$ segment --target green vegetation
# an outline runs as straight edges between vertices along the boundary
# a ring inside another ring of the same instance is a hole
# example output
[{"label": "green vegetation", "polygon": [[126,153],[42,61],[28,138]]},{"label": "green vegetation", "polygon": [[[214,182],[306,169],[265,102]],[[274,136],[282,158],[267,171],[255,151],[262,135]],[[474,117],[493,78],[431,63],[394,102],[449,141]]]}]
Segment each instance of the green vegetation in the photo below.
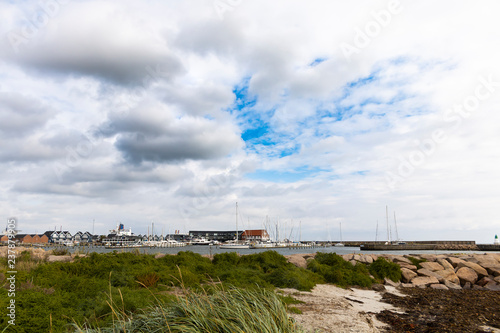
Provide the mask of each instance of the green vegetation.
[{"label": "green vegetation", "polygon": [[52,254],[57,256],[61,256],[70,255],[70,253],[67,248],[57,248],[52,250]]},{"label": "green vegetation", "polygon": [[386,277],[395,282],[400,281],[401,279],[401,270],[399,265],[395,263],[387,261],[384,257],[380,257],[369,266],[369,271],[376,279],[382,280]]},{"label": "green vegetation", "polygon": [[346,287],[350,285],[357,285],[363,287],[369,287],[373,282],[369,275],[369,274],[366,264],[359,263],[354,266],[349,262],[344,260],[342,257],[334,253],[320,253],[322,252],[316,254],[315,259],[308,263],[308,269],[315,273],[316,273],[323,277],[326,282],[333,283],[342,287]]},{"label": "green vegetation", "polygon": [[113,305],[113,312],[115,319],[112,325],[103,328],[83,330],[79,328],[77,332],[95,333],[100,332],[104,333],[111,332],[170,332],[174,333],[181,332],[248,332],[285,333],[300,332],[294,323],[288,316],[283,302],[276,293],[263,289],[252,289],[230,288],[226,290],[219,286],[203,292],[195,292],[184,290],[184,295],[172,301],[148,308],[133,316],[121,310],[119,306]]},{"label": "green vegetation", "polygon": [[[237,315],[229,311],[253,311],[258,314],[262,305],[266,307],[273,313],[263,312],[253,322],[274,320],[278,331],[293,332],[292,325],[284,314],[287,310],[296,313],[301,311],[290,305],[295,303],[293,297],[274,294],[275,287],[309,291],[318,283],[334,283],[343,287],[354,285],[369,287],[373,282],[370,273],[377,279],[389,278],[395,280],[400,278],[399,266],[381,259],[369,265],[359,263],[354,266],[334,253],[318,253],[308,264],[308,269],[299,268],[288,262],[285,257],[274,251],[269,251],[243,256],[233,253],[216,254],[212,260],[195,253],[187,251],[155,259],[154,255],[125,252],[97,253],[76,257],[73,262],[47,262],[43,259],[32,258],[30,251],[19,254],[16,263],[16,328],[10,327],[1,332],[74,332],[75,327],[88,328],[103,332],[110,332],[119,325],[126,325],[128,332],[154,332],[143,328],[149,325],[161,325],[167,317],[171,329],[176,325],[184,327],[189,322],[202,330],[207,327],[217,327],[217,331],[258,331],[248,328],[249,323],[241,323],[241,328],[226,318]],[[7,269],[7,258],[0,258],[0,283],[4,283]],[[0,307],[4,308],[8,305],[7,289],[0,287]],[[226,313],[211,313],[213,304],[220,304]],[[8,316],[1,316],[0,327],[7,327]],[[223,325],[216,321],[228,321],[227,328],[212,325]],[[186,331],[197,332],[194,328]],[[267,297],[270,303],[263,302]]]},{"label": "green vegetation", "polygon": [[420,263],[428,261],[427,260],[422,258],[420,259],[413,257],[409,256],[407,257],[412,263],[412,264],[416,266],[418,270],[422,268],[420,264]]}]

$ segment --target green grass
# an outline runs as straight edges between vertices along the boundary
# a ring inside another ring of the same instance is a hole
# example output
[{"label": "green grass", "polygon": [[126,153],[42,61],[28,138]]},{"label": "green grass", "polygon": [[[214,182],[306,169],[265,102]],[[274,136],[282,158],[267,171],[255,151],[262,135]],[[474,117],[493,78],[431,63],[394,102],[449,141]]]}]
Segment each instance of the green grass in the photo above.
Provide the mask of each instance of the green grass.
[{"label": "green grass", "polygon": [[192,333],[199,332],[241,333],[248,332],[276,333],[301,332],[293,320],[288,316],[285,305],[278,295],[271,291],[259,288],[253,289],[230,288],[226,289],[220,286],[211,288],[202,292],[195,292],[184,290],[185,295],[179,297],[174,301],[150,307],[140,313],[133,316],[128,314],[115,304],[111,304],[113,314],[115,319],[112,325],[101,328],[87,329],[77,328],[77,332],[93,333],[124,332],[188,332]]},{"label": "green grass", "polygon": [[308,263],[308,269],[315,273],[316,273],[323,277],[326,282],[335,284],[339,286],[344,287],[355,285],[363,287],[368,287],[372,285],[373,281],[370,277],[367,265],[359,263],[354,266],[349,262],[344,260],[342,257],[334,253],[324,253],[318,252],[313,260]]}]

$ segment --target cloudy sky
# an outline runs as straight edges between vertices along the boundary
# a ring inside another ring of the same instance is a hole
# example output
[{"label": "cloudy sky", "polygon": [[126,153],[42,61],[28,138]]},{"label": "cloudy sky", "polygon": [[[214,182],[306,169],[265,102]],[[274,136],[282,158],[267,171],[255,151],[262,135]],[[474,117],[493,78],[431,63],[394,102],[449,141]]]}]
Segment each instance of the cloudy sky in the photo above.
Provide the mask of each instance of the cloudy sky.
[{"label": "cloudy sky", "polygon": [[235,202],[239,202],[239,228],[279,228],[292,239],[337,240],[341,223],[344,240],[376,240],[387,238],[386,209],[388,205],[392,237],[396,239],[395,211],[399,238],[406,240],[450,239],[491,243],[500,229],[500,111],[500,42],[499,3],[495,1],[389,1],[201,0],[121,1],[0,1],[0,210],[5,219],[17,216],[22,231],[31,233],[62,228],[71,231],[85,230],[105,233],[120,221],[137,233],[145,233],[152,222],[158,231],[235,230]]}]

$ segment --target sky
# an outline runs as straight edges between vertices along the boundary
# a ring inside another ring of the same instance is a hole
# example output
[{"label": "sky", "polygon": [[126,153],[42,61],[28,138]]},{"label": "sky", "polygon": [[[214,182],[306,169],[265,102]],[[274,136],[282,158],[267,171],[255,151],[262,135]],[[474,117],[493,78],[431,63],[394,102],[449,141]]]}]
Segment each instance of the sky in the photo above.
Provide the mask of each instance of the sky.
[{"label": "sky", "polygon": [[153,223],[158,233],[187,232],[191,230],[234,230],[236,221],[240,230],[265,228],[295,240],[339,240],[341,228],[343,240],[474,240],[479,243],[492,243],[495,235],[500,233],[500,111],[500,26],[498,1],[412,1],[182,0],[24,1],[0,1],[0,211],[5,221],[14,216],[22,233],[39,233],[49,230],[88,231],[105,234],[119,222],[137,234],[146,233]]}]

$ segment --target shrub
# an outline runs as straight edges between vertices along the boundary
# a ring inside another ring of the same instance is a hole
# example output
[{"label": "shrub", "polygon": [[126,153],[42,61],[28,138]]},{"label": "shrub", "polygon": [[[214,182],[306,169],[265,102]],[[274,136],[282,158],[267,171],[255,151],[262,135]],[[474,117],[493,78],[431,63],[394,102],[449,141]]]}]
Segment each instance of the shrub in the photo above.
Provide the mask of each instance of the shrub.
[{"label": "shrub", "polygon": [[365,265],[360,263],[354,266],[349,262],[345,261],[342,257],[334,253],[324,253],[318,252],[313,260],[308,263],[308,269],[322,276],[326,282],[335,284],[344,287],[351,285],[357,285],[363,287],[370,287],[373,281],[369,276],[368,270]]},{"label": "shrub", "polygon": [[153,287],[155,287],[160,278],[158,274],[155,272],[151,272],[149,273],[143,274],[136,277],[138,283],[142,286],[146,288]]},{"label": "shrub", "polygon": [[52,254],[57,256],[61,256],[68,255],[70,254],[69,250],[65,248],[57,248],[53,250],[52,249]]},{"label": "shrub", "polygon": [[395,263],[387,261],[384,257],[380,257],[369,266],[369,272],[376,278],[382,280],[386,277],[395,282],[401,281],[401,270],[399,265]]}]

